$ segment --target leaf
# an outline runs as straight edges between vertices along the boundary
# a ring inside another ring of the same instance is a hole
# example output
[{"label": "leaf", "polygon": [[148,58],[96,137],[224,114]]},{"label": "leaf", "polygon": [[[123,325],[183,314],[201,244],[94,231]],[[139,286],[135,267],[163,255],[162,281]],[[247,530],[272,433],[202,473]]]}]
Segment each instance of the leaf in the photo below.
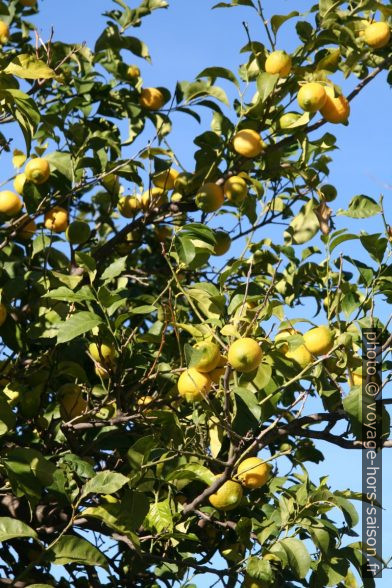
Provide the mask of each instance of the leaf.
[{"label": "leaf", "polygon": [[149,525],[155,528],[158,533],[165,531],[169,531],[169,532],[173,530],[173,521],[171,508],[169,499],[151,504],[147,518]]},{"label": "leaf", "polygon": [[117,259],[106,269],[102,275],[102,281],[109,281],[120,275],[125,271],[127,259],[127,256],[125,256]]},{"label": "leaf", "polygon": [[113,503],[102,504],[97,507],[89,507],[83,510],[83,516],[90,516],[101,520],[110,527],[120,532],[124,532],[135,531],[139,528],[149,511],[149,502],[147,497],[142,493],[134,491],[126,490],[120,501]]},{"label": "leaf", "polygon": [[314,212],[312,199],[307,204],[302,207],[300,211],[291,222],[289,228],[285,231],[284,235],[286,243],[298,245],[307,242],[315,236],[319,229],[319,222],[315,213]]},{"label": "leaf", "polygon": [[288,20],[294,17],[299,16],[299,12],[295,11],[293,11],[286,15],[273,15],[270,21],[272,30],[273,30],[274,35],[276,35],[280,27]]},{"label": "leaf", "polygon": [[234,392],[236,407],[235,417],[233,421],[233,428],[238,434],[243,435],[258,427],[261,414],[261,408],[258,403],[256,395],[251,391],[246,388],[235,388]]},{"label": "leaf", "polygon": [[72,340],[80,335],[90,331],[104,321],[99,316],[94,313],[85,311],[82,311],[72,315],[69,319],[55,325],[58,329],[57,340],[58,344],[67,342]]},{"label": "leaf", "polygon": [[156,311],[157,309],[155,306],[151,305],[143,305],[141,306],[135,307],[129,310],[131,311],[128,311],[132,314],[139,315],[147,315],[152,313]]},{"label": "leaf", "polygon": [[14,167],[14,168],[18,169],[22,167],[25,162],[27,158],[27,156],[21,151],[17,149],[16,148],[13,152],[12,163]]},{"label": "leaf", "polygon": [[30,527],[22,521],[9,517],[0,517],[0,543],[14,538],[26,537],[33,538],[37,538],[36,532]]},{"label": "leaf", "polygon": [[263,103],[270,95],[273,91],[279,79],[279,74],[270,74],[266,72],[262,72],[257,78],[257,86],[260,98]]},{"label": "leaf", "polygon": [[207,77],[211,78],[213,83],[216,78],[223,78],[228,80],[235,84],[239,88],[239,83],[235,75],[229,70],[223,67],[208,67],[196,76],[196,78]]},{"label": "leaf", "polygon": [[378,214],[381,212],[381,208],[377,202],[368,196],[364,195],[357,195],[350,201],[349,206],[347,210],[340,209],[337,211],[337,215],[344,215],[353,218],[367,218]]},{"label": "leaf", "polygon": [[359,238],[363,246],[368,252],[369,254],[376,262],[381,263],[384,257],[386,249],[388,245],[388,240],[379,234],[375,234],[369,235],[365,234],[361,234]]},{"label": "leaf", "polygon": [[343,242],[350,240],[358,239],[358,235],[352,234],[342,234],[344,235],[340,235],[333,239],[332,240],[330,244],[330,251],[332,254],[332,252],[337,246]]},{"label": "leaf", "polygon": [[279,541],[280,545],[285,549],[290,567],[299,579],[305,578],[310,568],[311,560],[310,556],[303,542],[296,538],[292,537],[288,537]]},{"label": "leaf", "polygon": [[73,173],[72,158],[70,153],[66,152],[55,151],[48,154],[44,157],[50,164],[51,168],[57,170],[63,175],[71,182],[73,181]]},{"label": "leaf", "polygon": [[252,578],[263,581],[263,585],[269,585],[273,580],[274,576],[270,561],[254,556],[249,558],[246,570],[248,575]]},{"label": "leaf", "polygon": [[112,494],[116,492],[129,482],[129,478],[119,473],[106,470],[98,473],[83,486],[82,492],[82,496],[86,496],[89,494]]},{"label": "leaf", "polygon": [[224,90],[216,86],[212,86],[207,82],[197,81],[192,83],[184,82],[179,84],[184,94],[185,100],[186,102],[190,102],[201,96],[210,96],[222,102],[228,106],[229,102],[226,94]]},{"label": "leaf", "polygon": [[43,295],[42,298],[48,298],[54,300],[59,300],[67,302],[83,302],[87,300],[97,300],[89,286],[83,286],[79,291],[75,292],[64,286],[58,288],[50,291]]},{"label": "leaf", "polygon": [[167,476],[167,480],[187,480],[190,482],[196,479],[201,481],[209,486],[214,482],[215,478],[213,473],[209,469],[202,465],[197,463],[189,463],[171,473]]},{"label": "leaf", "polygon": [[63,535],[48,553],[51,562],[55,565],[79,564],[93,566],[107,567],[107,560],[103,553],[86,540],[78,536],[70,535]]},{"label": "leaf", "polygon": [[29,54],[22,54],[13,59],[7,66],[3,72],[24,79],[48,79],[55,78],[57,73],[42,61]]}]

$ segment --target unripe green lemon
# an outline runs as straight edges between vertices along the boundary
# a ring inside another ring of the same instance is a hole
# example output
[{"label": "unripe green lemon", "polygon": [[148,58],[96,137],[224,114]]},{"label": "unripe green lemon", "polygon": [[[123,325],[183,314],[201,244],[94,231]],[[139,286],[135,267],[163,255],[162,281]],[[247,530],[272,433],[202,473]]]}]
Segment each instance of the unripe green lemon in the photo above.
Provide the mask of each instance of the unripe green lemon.
[{"label": "unripe green lemon", "polygon": [[85,222],[76,220],[69,225],[66,230],[66,237],[70,243],[75,244],[82,244],[86,242],[90,238],[91,232],[89,225]]}]

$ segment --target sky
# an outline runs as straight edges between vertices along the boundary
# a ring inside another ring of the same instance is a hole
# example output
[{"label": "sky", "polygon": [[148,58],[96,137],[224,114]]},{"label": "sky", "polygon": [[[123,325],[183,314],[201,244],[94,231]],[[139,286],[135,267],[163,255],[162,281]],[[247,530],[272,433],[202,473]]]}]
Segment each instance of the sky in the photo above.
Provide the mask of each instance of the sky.
[{"label": "sky", "polygon": [[[152,59],[152,65],[129,54],[129,62],[140,66],[145,86],[165,86],[172,90],[178,80],[191,80],[206,67],[217,65],[235,70],[246,57],[238,53],[247,41],[241,21],[248,21],[252,39],[267,43],[265,33],[248,8],[241,7],[211,11],[213,0],[170,0],[169,10],[160,10],[143,20],[142,26],[128,33],[140,37],[149,46]],[[335,126],[329,130],[337,136],[339,149],[332,154],[334,160],[329,179],[338,189],[338,199],[333,205],[334,210],[347,207],[349,201],[355,194],[367,194],[377,200],[381,192],[385,194],[385,207],[392,222],[390,162],[392,151],[391,91],[386,83],[386,75],[382,74],[353,101],[349,127]],[[33,20],[44,39],[48,38],[51,26],[54,26],[54,37],[68,43],[85,41],[90,47],[105,23],[101,13],[114,5],[109,0],[39,0],[41,11]],[[361,452],[344,450],[321,442],[319,446],[325,453],[325,461],[317,465],[308,464],[313,480],[329,473],[332,488],[361,490]],[[192,165],[193,137],[208,128],[208,118],[203,119],[204,129],[187,116],[177,114],[175,129],[171,143],[187,167]],[[384,518],[383,523],[384,556],[392,555],[390,548],[392,544],[392,478],[391,455],[387,449],[383,455]],[[267,19],[273,12],[285,14],[294,9],[305,12],[311,4],[311,0],[264,0]],[[374,232],[383,230],[380,222],[372,219],[347,223],[347,217],[336,217],[337,229],[348,225],[351,231],[365,230]],[[297,45],[290,24],[285,24],[281,29],[278,47],[290,51]],[[385,571],[383,579],[377,581],[377,588],[386,588],[391,585],[392,573]],[[192,580],[200,588],[207,588],[213,582],[207,576]],[[379,314],[385,319],[389,312],[386,306],[379,308]],[[356,84],[354,78],[342,87],[348,91]],[[129,3],[134,7],[139,3],[135,1]],[[137,145],[131,148],[137,150]]]}]

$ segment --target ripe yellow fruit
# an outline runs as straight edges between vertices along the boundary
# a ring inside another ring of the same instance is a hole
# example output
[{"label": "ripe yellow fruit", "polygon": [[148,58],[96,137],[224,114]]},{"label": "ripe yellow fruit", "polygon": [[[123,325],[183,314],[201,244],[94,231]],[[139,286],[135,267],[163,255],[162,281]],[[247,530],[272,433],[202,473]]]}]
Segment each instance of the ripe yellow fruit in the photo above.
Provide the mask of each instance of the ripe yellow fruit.
[{"label": "ripe yellow fruit", "polygon": [[238,176],[232,176],[225,181],[224,188],[224,194],[230,202],[236,206],[240,206],[244,201],[247,195],[248,191],[247,185],[245,181],[242,177]]},{"label": "ripe yellow fruit", "polygon": [[326,121],[335,124],[343,123],[347,122],[348,118],[350,114],[350,105],[347,99],[342,95],[337,97],[331,96],[327,93],[327,97],[323,107],[320,110],[320,112]]},{"label": "ripe yellow fruit", "polygon": [[208,213],[213,212],[217,210],[223,205],[224,199],[224,194],[221,186],[211,182],[207,182],[199,189],[196,195],[195,200],[197,206],[204,212]]},{"label": "ripe yellow fruit", "polygon": [[23,194],[23,189],[26,181],[26,177],[24,173],[21,173],[16,175],[14,179],[13,186],[16,192],[21,195]]},{"label": "ripe yellow fruit", "polygon": [[280,77],[287,77],[291,71],[292,63],[291,57],[286,52],[281,50],[278,50],[271,53],[267,58],[265,64],[265,72],[272,74],[279,74]]},{"label": "ripe yellow fruit", "polygon": [[154,187],[144,192],[141,197],[141,206],[143,210],[147,210],[150,208],[154,208],[159,207],[163,205],[167,202],[167,195],[162,189],[157,187]]},{"label": "ripe yellow fruit", "polygon": [[231,244],[231,239],[229,235],[226,231],[220,230],[215,230],[214,234],[216,241],[214,248],[214,256],[221,256],[227,253],[230,248]]},{"label": "ripe yellow fruit", "polygon": [[165,98],[162,92],[157,88],[146,88],[142,89],[141,94],[140,92],[139,102],[142,107],[148,110],[159,110],[163,106],[165,102]]},{"label": "ripe yellow fruit", "polygon": [[313,359],[311,354],[305,346],[306,345],[299,345],[296,349],[287,351],[286,357],[295,361],[302,368],[306,367],[312,363]]},{"label": "ripe yellow fruit", "polygon": [[142,407],[147,406],[153,402],[154,400],[153,396],[149,395],[147,395],[142,397],[137,400],[137,405]]},{"label": "ripe yellow fruit", "polygon": [[78,385],[72,384],[65,384],[59,389],[60,403],[60,414],[63,420],[68,421],[80,416],[86,411],[87,404],[82,395],[82,389]]},{"label": "ripe yellow fruit", "polygon": [[230,345],[228,353],[228,361],[235,370],[246,373],[255,370],[260,365],[263,355],[262,351],[258,343],[254,339],[245,337],[238,339]]},{"label": "ripe yellow fruit", "polygon": [[254,158],[258,156],[264,150],[265,146],[264,142],[256,131],[252,129],[242,129],[235,134],[233,140],[233,148],[238,154],[243,156],[247,158]]},{"label": "ripe yellow fruit", "polygon": [[28,162],[25,168],[24,172],[27,180],[39,185],[43,184],[49,179],[50,175],[50,166],[47,160],[43,158],[34,158]]},{"label": "ripe yellow fruit", "polygon": [[63,232],[67,229],[68,225],[68,214],[67,210],[59,206],[54,206],[50,211],[45,214],[44,220],[44,224],[46,228],[57,233]]},{"label": "ripe yellow fruit", "polygon": [[309,352],[314,355],[324,355],[328,353],[333,347],[334,335],[332,331],[326,326],[320,326],[312,329],[306,332],[303,336],[305,345]]},{"label": "ripe yellow fruit", "polygon": [[152,181],[155,186],[164,190],[170,190],[174,189],[176,179],[178,178],[179,174],[178,170],[172,168],[158,173],[153,176]]},{"label": "ripe yellow fruit", "polygon": [[221,356],[220,351],[218,345],[211,341],[203,341],[194,345],[194,349],[198,352],[197,359],[191,366],[198,371],[204,373],[210,372],[216,368],[219,362]]},{"label": "ripe yellow fruit", "polygon": [[214,384],[219,384],[220,379],[224,376],[226,369],[227,359],[225,356],[221,355],[220,356],[218,364],[215,369],[210,372],[208,374]]},{"label": "ripe yellow fruit", "polygon": [[326,90],[322,84],[315,82],[311,82],[303,85],[299,90],[297,98],[299,106],[305,111],[313,113],[322,108],[326,102],[327,96]]},{"label": "ripe yellow fruit", "polygon": [[[235,509],[239,505],[241,501],[243,496],[243,492],[242,487],[239,483],[232,480],[227,480],[216,492],[209,496],[209,501],[217,510],[227,511]],[[216,478],[222,477],[218,475]]]},{"label": "ripe yellow fruit", "polygon": [[6,306],[2,303],[0,303],[0,325],[1,327],[4,323],[7,317],[7,311]]},{"label": "ripe yellow fruit", "polygon": [[127,74],[129,78],[135,78],[140,77],[140,68],[135,65],[129,65],[127,69]]},{"label": "ripe yellow fruit", "polygon": [[96,365],[95,368],[95,372],[97,376],[103,380],[108,379],[110,374],[109,373],[104,367],[100,365]]},{"label": "ripe yellow fruit", "polygon": [[141,208],[142,204],[140,199],[136,196],[124,196],[119,199],[118,205],[118,209],[121,215],[126,218],[131,218],[136,215]]},{"label": "ripe yellow fruit", "polygon": [[95,343],[91,343],[88,348],[89,352],[93,359],[97,362],[106,364],[111,363],[114,359],[115,355],[115,351],[113,347],[108,344],[104,343],[99,344]]},{"label": "ripe yellow fruit", "polygon": [[18,195],[10,191],[0,191],[0,213],[10,217],[14,216],[19,213],[23,206],[23,202]]},{"label": "ripe yellow fruit", "polygon": [[3,45],[4,42],[5,44],[9,37],[9,26],[4,22],[0,20],[0,41]]},{"label": "ripe yellow fruit", "polygon": [[18,230],[18,235],[21,239],[26,240],[31,239],[34,235],[36,231],[37,227],[35,221],[32,219],[26,224],[23,223],[23,227],[22,228]]},{"label": "ripe yellow fruit", "polygon": [[275,338],[275,343],[278,343],[278,347],[279,351],[285,354],[289,351],[289,346],[287,342],[286,342],[288,337],[292,336],[298,333],[294,328],[288,328],[282,330],[278,332]]},{"label": "ripe yellow fruit", "polygon": [[270,474],[270,466],[261,459],[257,457],[250,457],[241,462],[238,467],[236,476],[243,486],[249,489],[254,489],[259,488],[267,482]]},{"label": "ripe yellow fruit", "polygon": [[389,43],[391,34],[390,28],[387,22],[374,22],[366,27],[364,32],[363,37],[366,43],[370,46],[375,49],[379,49],[385,46]]},{"label": "ripe yellow fruit", "polygon": [[179,394],[189,402],[200,400],[210,391],[211,385],[211,379],[208,374],[202,373],[192,367],[190,367],[181,374],[177,384]]}]

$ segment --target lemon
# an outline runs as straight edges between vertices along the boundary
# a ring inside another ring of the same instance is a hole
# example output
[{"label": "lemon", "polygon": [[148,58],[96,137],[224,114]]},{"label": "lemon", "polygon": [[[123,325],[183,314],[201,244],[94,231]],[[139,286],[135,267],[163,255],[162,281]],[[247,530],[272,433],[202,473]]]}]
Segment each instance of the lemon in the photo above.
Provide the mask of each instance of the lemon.
[{"label": "lemon", "polygon": [[91,343],[88,348],[89,352],[92,357],[96,362],[107,363],[112,362],[115,356],[115,350],[111,345],[104,343],[99,344],[95,343]]},{"label": "lemon", "polygon": [[215,369],[214,369],[208,374],[214,384],[219,384],[220,379],[224,376],[226,369],[227,359],[225,356],[221,355],[220,356],[218,364]]},{"label": "lemon", "polygon": [[261,362],[263,354],[261,348],[255,340],[251,338],[240,338],[230,345],[228,353],[228,361],[235,370],[246,373],[255,370]]},{"label": "lemon", "polygon": [[208,374],[200,372],[191,366],[181,374],[177,384],[179,394],[189,402],[200,400],[210,391],[211,385],[211,379]]},{"label": "lemon", "polygon": [[153,176],[152,181],[155,186],[164,190],[170,190],[174,189],[175,182],[179,175],[178,171],[172,168],[158,173]]},{"label": "lemon", "polygon": [[286,357],[293,360],[303,368],[307,367],[308,365],[312,363],[313,359],[311,354],[305,346],[306,345],[299,345],[296,349],[292,350],[287,350]]},{"label": "lemon", "polygon": [[46,228],[57,233],[63,232],[67,229],[68,225],[68,214],[67,210],[59,206],[54,206],[50,211],[45,214],[44,223]]},{"label": "lemon", "polygon": [[366,43],[373,48],[378,49],[382,48],[388,44],[390,39],[391,33],[388,23],[384,22],[374,22],[367,26],[364,32],[363,37]]},{"label": "lemon", "polygon": [[247,158],[254,158],[258,156],[265,148],[265,144],[258,133],[252,129],[242,129],[235,134],[233,140],[233,148],[238,154],[243,156]]},{"label": "lemon", "polygon": [[167,195],[162,189],[157,187],[154,187],[148,190],[147,190],[142,194],[141,199],[141,207],[143,210],[147,210],[151,208],[156,208],[164,205],[167,201]]},{"label": "lemon", "polygon": [[77,384],[65,384],[60,388],[58,392],[60,399],[60,412],[62,419],[68,421],[80,416],[84,413],[87,407],[87,403],[82,396],[82,390]]},{"label": "lemon", "polygon": [[30,161],[27,164],[24,171],[27,180],[32,182],[35,184],[40,185],[44,183],[49,179],[50,175],[50,166],[47,160],[43,158],[35,158]]},{"label": "lemon", "polygon": [[16,175],[14,179],[13,186],[16,192],[21,195],[23,194],[23,191],[26,180],[26,177],[24,173],[20,173]]},{"label": "lemon", "polygon": [[289,346],[287,342],[288,337],[289,337],[296,334],[298,332],[294,329],[292,328],[288,328],[280,331],[279,331],[275,337],[275,342],[276,344],[277,342],[279,351],[285,354],[289,351]]},{"label": "lemon", "polygon": [[69,225],[66,230],[66,237],[69,242],[73,244],[82,244],[89,240],[91,233],[90,227],[87,222],[75,220]]},{"label": "lemon", "polygon": [[259,488],[267,482],[270,474],[270,466],[261,459],[257,457],[250,457],[240,463],[237,470],[237,478],[242,484],[244,486],[249,489],[254,489]]},{"label": "lemon", "polygon": [[36,231],[37,227],[35,221],[31,219],[25,224],[24,225],[25,221],[22,222],[23,226],[19,229],[18,230],[18,237],[22,239],[22,240],[26,240],[31,239],[34,235]]},{"label": "lemon", "polygon": [[310,112],[315,112],[323,107],[325,103],[327,98],[327,94],[325,90],[324,86],[319,83],[315,82],[311,82],[303,85],[299,90],[297,98],[299,106],[305,111]]},{"label": "lemon", "polygon": [[246,198],[248,191],[247,185],[245,181],[242,177],[238,176],[232,176],[225,181],[224,188],[224,194],[229,201],[236,206],[240,206]]},{"label": "lemon", "polygon": [[208,213],[213,212],[217,210],[223,205],[224,199],[224,194],[222,188],[216,184],[211,182],[207,182],[199,189],[196,195],[195,200],[197,207],[204,212]]},{"label": "lemon", "polygon": [[118,209],[121,215],[125,218],[131,218],[136,215],[141,208],[142,204],[140,199],[136,196],[124,196],[119,199],[118,204]]},{"label": "lemon", "polygon": [[267,58],[265,64],[265,72],[272,74],[279,74],[280,77],[287,77],[291,71],[292,63],[291,57],[286,52],[281,50],[278,50],[271,53]]},{"label": "lemon", "polygon": [[192,364],[192,367],[198,371],[203,373],[207,373],[215,369],[219,362],[221,357],[220,352],[218,345],[213,342],[209,341],[204,341],[194,345],[194,349],[196,349],[198,358],[195,363]]},{"label": "lemon", "polygon": [[163,93],[157,88],[143,88],[140,94],[139,101],[141,106],[147,110],[159,110],[165,104],[165,99]]},{"label": "lemon", "polygon": [[10,191],[0,191],[0,213],[4,214],[9,217],[14,216],[19,213],[23,205],[22,201],[18,195]]},{"label": "lemon", "polygon": [[[217,510],[227,511],[235,509],[240,503],[242,499],[243,493],[242,487],[239,483],[232,480],[227,480],[215,493],[209,496],[209,501]],[[219,474],[216,478],[222,477]]]},{"label": "lemon", "polygon": [[8,40],[9,36],[9,26],[4,22],[0,20],[0,43],[3,44]]},{"label": "lemon", "polygon": [[326,121],[335,124],[343,123],[347,122],[350,112],[350,105],[347,99],[343,95],[335,97],[331,96],[327,93],[327,97],[323,107],[320,110],[320,112]]},{"label": "lemon", "polygon": [[332,331],[326,326],[320,326],[312,329],[306,332],[303,336],[305,345],[307,349],[311,354],[316,355],[324,355],[328,353],[333,347],[334,335]]},{"label": "lemon", "polygon": [[214,248],[214,256],[221,256],[227,253],[230,248],[231,244],[231,239],[229,235],[226,231],[220,230],[216,230],[218,231],[214,231],[214,234],[216,241]]}]

